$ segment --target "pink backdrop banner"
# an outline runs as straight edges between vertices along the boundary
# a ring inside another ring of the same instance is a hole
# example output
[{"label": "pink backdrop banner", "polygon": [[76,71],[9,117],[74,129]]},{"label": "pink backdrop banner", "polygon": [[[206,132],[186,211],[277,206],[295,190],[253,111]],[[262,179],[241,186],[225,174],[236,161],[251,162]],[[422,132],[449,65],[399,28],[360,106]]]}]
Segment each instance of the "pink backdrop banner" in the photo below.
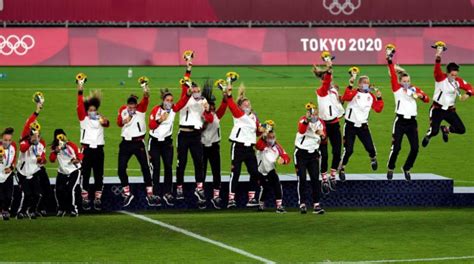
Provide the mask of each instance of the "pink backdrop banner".
[{"label": "pink backdrop banner", "polygon": [[389,43],[396,44],[398,52],[397,60],[404,64],[429,64],[433,62],[434,50],[429,47],[437,40],[444,40],[449,47],[445,56],[451,61],[462,63],[474,63],[474,27],[404,28],[394,28],[220,28],[65,28],[0,28],[0,65],[178,65],[183,63],[182,51],[189,49],[196,51],[195,63],[201,65],[293,65],[310,64],[320,60],[319,55],[324,49],[333,52],[338,64],[375,64],[384,63],[384,46]]}]

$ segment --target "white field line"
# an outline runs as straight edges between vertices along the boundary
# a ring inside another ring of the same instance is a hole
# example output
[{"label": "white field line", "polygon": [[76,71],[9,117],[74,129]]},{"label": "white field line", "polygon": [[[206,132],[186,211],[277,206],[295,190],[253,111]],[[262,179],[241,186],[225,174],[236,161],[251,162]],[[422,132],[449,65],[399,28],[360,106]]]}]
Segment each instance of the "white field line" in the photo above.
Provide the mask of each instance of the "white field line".
[{"label": "white field line", "polygon": [[463,180],[454,180],[455,182],[464,183],[474,183],[474,181],[471,181],[467,180],[469,181]]},{"label": "white field line", "polygon": [[253,254],[243,250],[233,247],[218,241],[213,240],[208,238],[192,232],[166,223],[158,220],[152,219],[143,215],[133,213],[126,211],[119,211],[119,212],[139,219],[168,229],[185,235],[204,242],[223,248],[236,253],[261,262],[270,264],[274,264],[275,262]]},{"label": "white field line", "polygon": [[321,263],[334,263],[349,264],[354,263],[352,264],[367,263],[394,263],[415,262],[431,262],[438,261],[455,260],[470,259],[474,259],[474,256],[460,256],[456,257],[450,257],[430,258],[406,259],[392,260],[380,260],[360,261],[335,261],[333,262],[329,260],[324,262],[318,262]]}]

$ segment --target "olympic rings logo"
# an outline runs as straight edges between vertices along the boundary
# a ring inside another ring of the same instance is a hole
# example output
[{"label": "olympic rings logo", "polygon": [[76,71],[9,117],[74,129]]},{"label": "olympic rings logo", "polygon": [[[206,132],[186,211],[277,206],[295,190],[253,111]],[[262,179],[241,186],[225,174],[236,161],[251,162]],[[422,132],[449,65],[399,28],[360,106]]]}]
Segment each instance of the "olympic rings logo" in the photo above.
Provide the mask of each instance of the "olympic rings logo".
[{"label": "olympic rings logo", "polygon": [[0,54],[3,55],[8,56],[13,54],[14,53],[19,56],[23,56],[24,55],[31,49],[35,46],[35,39],[30,35],[25,35],[20,38],[19,36],[15,35],[10,35],[7,37],[2,36],[4,35],[0,35]]},{"label": "olympic rings logo", "polygon": [[349,15],[353,14],[355,10],[359,8],[361,5],[361,0],[356,0],[356,4],[352,3],[352,0],[346,0],[342,3],[339,2],[339,0],[332,0],[332,2],[328,4],[328,0],[323,0],[323,4],[324,8],[328,10],[332,15],[338,15],[341,13],[346,14],[344,15]]},{"label": "olympic rings logo", "polygon": [[122,194],[123,190],[123,188],[121,186],[113,185],[111,188],[112,193],[117,196]]}]

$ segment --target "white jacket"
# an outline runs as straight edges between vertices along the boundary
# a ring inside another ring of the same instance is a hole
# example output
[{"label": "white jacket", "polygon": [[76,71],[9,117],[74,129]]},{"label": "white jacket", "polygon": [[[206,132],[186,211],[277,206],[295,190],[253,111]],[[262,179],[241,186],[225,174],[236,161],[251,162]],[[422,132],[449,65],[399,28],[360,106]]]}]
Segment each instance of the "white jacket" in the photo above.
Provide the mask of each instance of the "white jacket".
[{"label": "white jacket", "polygon": [[51,152],[50,157],[50,161],[54,163],[57,159],[59,165],[58,168],[58,172],[65,175],[68,175],[81,168],[81,163],[74,164],[70,161],[73,159],[77,159],[82,160],[82,154],[80,154],[77,147],[74,143],[70,142],[66,143],[65,148],[61,150],[60,151],[59,153],[53,152]]},{"label": "white jacket", "polygon": [[31,145],[27,140],[23,140],[20,144],[20,149],[27,148],[24,152],[20,150],[19,161],[17,167],[18,172],[22,175],[26,177],[27,179],[31,179],[35,173],[41,169],[42,165],[38,164],[37,159],[39,158],[45,160],[46,158],[45,146],[46,146],[45,142],[42,140],[36,145]]},{"label": "white jacket", "polygon": [[8,168],[15,164],[16,158],[16,146],[15,142],[12,142],[8,148],[4,150],[4,154],[2,158],[2,162],[0,162],[0,183],[4,183],[7,179],[13,172],[9,173],[10,174],[5,174],[5,168]]},{"label": "white jacket", "polygon": [[205,110],[204,106],[208,101],[204,98],[197,100],[192,96],[188,101],[185,107],[180,110],[180,114],[179,125],[182,126],[188,126],[192,127],[197,130],[202,129],[204,121],[203,118],[203,114]]},{"label": "white jacket", "polygon": [[306,117],[302,117],[299,122],[298,131],[296,134],[295,142],[295,146],[300,149],[308,150],[308,153],[313,153],[318,150],[322,139],[320,135],[316,134],[316,131],[323,130],[325,134],[325,125],[324,121],[318,118],[315,122],[311,122],[307,124],[305,122]]},{"label": "white jacket", "polygon": [[220,142],[221,138],[220,124],[220,120],[216,114],[217,113],[213,113],[214,118],[212,123],[206,123],[205,128],[202,132],[201,136],[201,140],[202,144],[206,147],[210,147],[213,143]]}]

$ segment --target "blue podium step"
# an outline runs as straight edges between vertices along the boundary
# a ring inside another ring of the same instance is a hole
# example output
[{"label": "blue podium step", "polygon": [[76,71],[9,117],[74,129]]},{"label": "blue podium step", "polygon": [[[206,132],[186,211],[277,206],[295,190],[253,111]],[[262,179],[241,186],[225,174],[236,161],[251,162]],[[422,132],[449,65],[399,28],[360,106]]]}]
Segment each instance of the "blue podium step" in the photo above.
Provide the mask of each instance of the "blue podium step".
[{"label": "blue podium step", "polygon": [[[324,207],[380,207],[403,206],[474,206],[474,187],[453,187],[453,179],[433,174],[421,174],[412,174],[412,180],[406,182],[402,174],[395,174],[393,180],[387,181],[385,174],[347,174],[345,183],[338,181],[336,190],[322,197],[321,202]],[[121,210],[122,200],[120,183],[118,177],[105,177],[104,182],[103,199],[103,207],[105,211]],[[283,191],[283,202],[285,207],[298,207],[297,179],[295,175],[280,175]],[[130,186],[135,198],[127,209],[134,210],[140,210],[149,209],[145,199],[145,188],[142,177],[130,177]],[[194,177],[185,177],[184,191],[185,200],[175,202],[175,208],[197,208],[197,199],[193,193],[195,188]],[[239,207],[245,207],[247,200],[247,191],[249,187],[249,177],[242,174],[238,187],[236,198]],[[222,180],[221,197],[227,203],[229,176],[223,176]],[[206,196],[211,199],[213,192],[211,182],[207,182],[205,186]],[[271,191],[266,202],[266,207],[274,207],[274,195]],[[311,198],[310,186],[308,178],[306,190],[307,198]],[[17,200],[22,196],[18,190],[15,194]],[[212,207],[211,202],[207,203],[208,208]],[[312,200],[307,200],[306,204],[311,204]],[[54,204],[50,204],[50,208],[54,208]],[[213,180],[208,175],[207,180]],[[166,208],[164,201],[162,208]],[[56,182],[51,179],[52,185]],[[80,194],[78,194],[78,200],[80,200]]]}]

